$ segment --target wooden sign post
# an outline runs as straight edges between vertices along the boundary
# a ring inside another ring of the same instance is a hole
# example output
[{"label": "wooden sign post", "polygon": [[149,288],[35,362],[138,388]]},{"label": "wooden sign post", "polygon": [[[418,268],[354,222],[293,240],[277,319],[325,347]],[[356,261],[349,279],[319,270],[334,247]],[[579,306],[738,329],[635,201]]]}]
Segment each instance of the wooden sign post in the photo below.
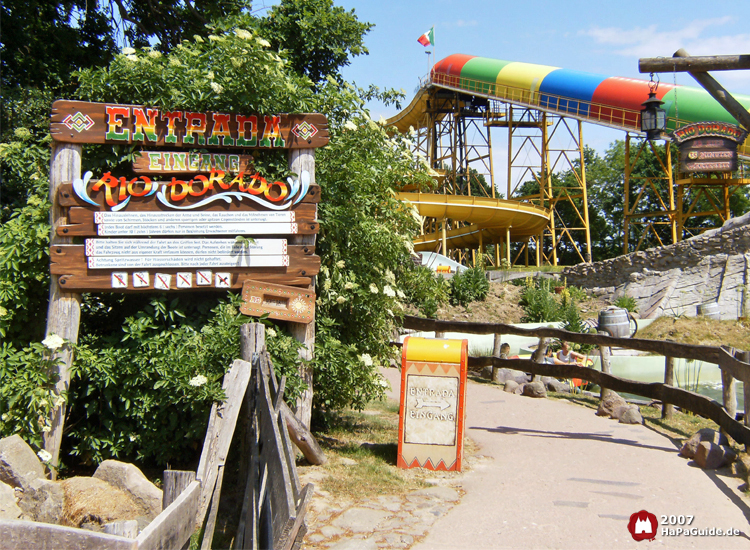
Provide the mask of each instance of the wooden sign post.
[{"label": "wooden sign post", "polygon": [[[247,280],[267,288],[286,288],[287,295],[306,296],[288,305],[313,311],[287,317],[306,327],[299,339],[313,345],[307,336],[314,312],[314,278],[321,264],[315,253],[315,235],[318,231],[317,212],[320,190],[314,183],[314,149],[328,143],[327,119],[321,114],[287,114],[265,115],[211,112],[169,111],[143,106],[59,100],[52,105],[51,131],[55,144],[51,169],[52,237],[50,250],[52,279],[47,332],[77,342],[81,292],[183,292],[193,290],[239,291]],[[81,174],[81,144],[85,143],[112,144],[140,144],[144,147],[136,156],[131,171]],[[290,149],[310,161],[292,166],[295,176],[273,182],[254,170],[250,151],[256,149]],[[64,408],[53,411],[53,427],[44,443],[57,463]],[[246,309],[249,315],[273,314],[283,319],[278,300],[261,300],[260,306]],[[60,390],[68,389],[70,356],[60,371]]]}]

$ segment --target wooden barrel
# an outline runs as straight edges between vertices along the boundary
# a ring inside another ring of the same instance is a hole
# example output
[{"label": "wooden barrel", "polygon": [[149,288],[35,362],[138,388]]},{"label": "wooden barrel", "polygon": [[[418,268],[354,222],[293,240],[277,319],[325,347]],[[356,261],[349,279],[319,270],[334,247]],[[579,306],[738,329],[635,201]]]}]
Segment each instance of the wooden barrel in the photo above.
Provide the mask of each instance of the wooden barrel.
[{"label": "wooden barrel", "polygon": [[697,314],[711,319],[719,320],[721,319],[721,315],[718,303],[714,302],[712,303],[700,304],[697,308]]},{"label": "wooden barrel", "polygon": [[607,332],[613,336],[627,338],[633,336],[637,330],[637,324],[634,331],[631,327],[631,321],[634,322],[628,311],[622,308],[610,308],[600,311],[598,318],[598,330]]}]

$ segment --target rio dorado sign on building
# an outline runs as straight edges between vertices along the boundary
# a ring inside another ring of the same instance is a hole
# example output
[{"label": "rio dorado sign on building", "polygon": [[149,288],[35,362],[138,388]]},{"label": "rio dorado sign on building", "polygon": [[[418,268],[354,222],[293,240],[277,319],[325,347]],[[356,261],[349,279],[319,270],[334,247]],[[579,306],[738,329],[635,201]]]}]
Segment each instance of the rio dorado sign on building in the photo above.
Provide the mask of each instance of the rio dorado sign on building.
[{"label": "rio dorado sign on building", "polygon": [[722,122],[701,122],[683,126],[672,133],[673,140],[678,144],[680,155],[680,172],[730,172],[737,169],[737,146],[745,141],[747,132],[735,125]]},{"label": "rio dorado sign on building", "polygon": [[[313,245],[289,244],[291,236],[317,234],[317,203],[321,192],[306,171],[282,181],[270,181],[252,169],[252,157],[241,150],[249,149],[314,148],[328,143],[327,123],[324,115],[247,115],[209,112],[167,111],[141,106],[101,104],[62,100],[53,103],[52,132],[54,140],[69,143],[140,143],[150,148],[135,156],[132,175],[88,172],[81,178],[60,186],[57,199],[63,215],[55,223],[57,236],[81,238],[80,244],[56,244],[51,247],[51,272],[66,291],[137,291],[242,288],[244,281],[261,281],[270,295],[282,285],[308,286],[321,265]],[[181,152],[158,147],[189,148]],[[210,152],[189,150],[215,148]]]}]

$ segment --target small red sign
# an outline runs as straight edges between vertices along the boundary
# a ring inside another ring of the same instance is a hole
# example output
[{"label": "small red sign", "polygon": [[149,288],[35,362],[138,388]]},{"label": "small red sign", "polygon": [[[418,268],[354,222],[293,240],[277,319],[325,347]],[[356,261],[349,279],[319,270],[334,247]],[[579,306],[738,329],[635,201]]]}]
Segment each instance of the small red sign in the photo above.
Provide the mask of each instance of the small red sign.
[{"label": "small red sign", "polygon": [[631,515],[628,525],[628,529],[632,537],[635,541],[650,540],[654,540],[658,526],[657,519],[655,515],[645,510],[642,510]]}]

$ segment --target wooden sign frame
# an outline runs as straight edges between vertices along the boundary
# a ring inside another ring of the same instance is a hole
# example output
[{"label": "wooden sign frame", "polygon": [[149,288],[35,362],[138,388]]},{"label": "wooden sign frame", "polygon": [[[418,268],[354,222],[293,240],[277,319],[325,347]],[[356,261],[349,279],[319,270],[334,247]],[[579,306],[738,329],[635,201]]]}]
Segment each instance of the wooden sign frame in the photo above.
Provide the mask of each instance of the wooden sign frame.
[{"label": "wooden sign frame", "polygon": [[252,316],[260,316],[265,313],[269,313],[269,318],[307,324],[313,321],[315,306],[315,293],[309,290],[259,281],[246,280],[243,285],[242,294],[243,304],[239,307],[242,313]]}]

